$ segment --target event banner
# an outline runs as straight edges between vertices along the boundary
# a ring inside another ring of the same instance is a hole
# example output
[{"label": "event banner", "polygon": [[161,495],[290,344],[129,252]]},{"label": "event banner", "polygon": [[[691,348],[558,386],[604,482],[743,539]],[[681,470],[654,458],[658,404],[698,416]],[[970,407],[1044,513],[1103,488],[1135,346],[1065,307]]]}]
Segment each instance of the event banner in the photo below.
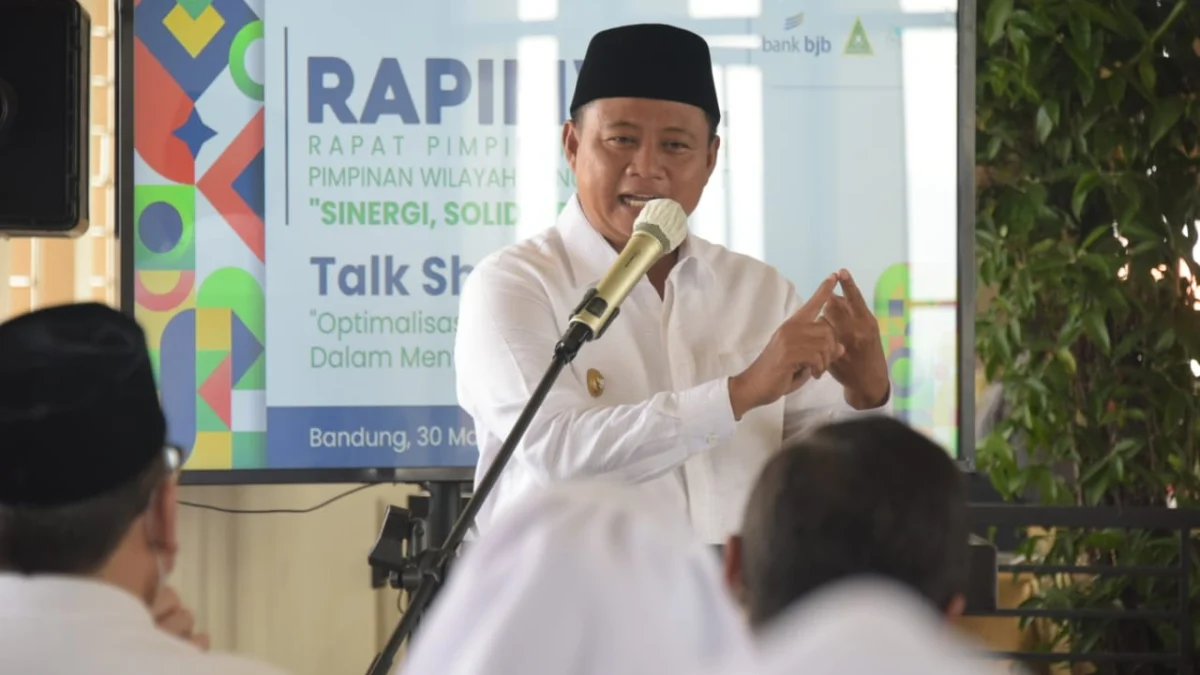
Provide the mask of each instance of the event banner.
[{"label": "event banner", "polygon": [[[911,261],[903,86],[899,11],[806,8],[803,4],[766,2],[756,17],[693,17],[686,2],[656,2],[634,11],[629,3],[548,3],[562,9],[532,17],[517,16],[510,4],[462,0],[434,2],[267,0],[263,9],[265,244],[266,455],[268,468],[471,466],[477,457],[472,423],[456,405],[454,347],[459,295],[474,264],[501,247],[553,225],[559,208],[574,191],[574,178],[561,156],[560,137],[576,75],[591,35],[604,27],[638,21],[663,21],[689,28],[709,38],[723,111],[721,162],[690,225],[695,233],[778,266],[805,294],[836,267],[847,266],[874,295],[894,354],[909,348],[907,264]],[[953,428],[953,372],[941,403],[943,421],[926,425]],[[934,350],[953,345],[953,295],[941,323],[952,330]],[[943,277],[954,278],[956,261],[949,259]]]}]

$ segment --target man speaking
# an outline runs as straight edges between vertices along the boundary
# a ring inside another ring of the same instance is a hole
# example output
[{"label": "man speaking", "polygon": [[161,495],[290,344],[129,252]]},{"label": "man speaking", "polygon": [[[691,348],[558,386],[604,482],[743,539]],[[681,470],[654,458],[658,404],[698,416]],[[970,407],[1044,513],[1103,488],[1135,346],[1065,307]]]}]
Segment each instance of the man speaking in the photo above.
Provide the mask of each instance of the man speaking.
[{"label": "man speaking", "polygon": [[[786,438],[842,415],[879,411],[889,407],[890,384],[877,321],[848,271],[832,272],[807,300],[775,268],[689,234],[681,246],[658,261],[631,291],[602,338],[587,344],[553,387],[478,516],[480,528],[530,489],[560,479],[607,476],[633,482],[689,518],[700,537],[714,545],[739,528],[746,497],[764,463]],[[599,32],[589,45],[561,137],[577,186],[554,227],[486,257],[471,274],[462,293],[456,347],[458,403],[474,418],[480,451],[476,480],[484,475],[541,378],[576,306],[612,265],[631,237],[635,220],[648,201],[667,197],[692,214],[714,169],[720,142],[716,132],[720,116],[707,43],[696,34],[667,25],[631,25]]]}]

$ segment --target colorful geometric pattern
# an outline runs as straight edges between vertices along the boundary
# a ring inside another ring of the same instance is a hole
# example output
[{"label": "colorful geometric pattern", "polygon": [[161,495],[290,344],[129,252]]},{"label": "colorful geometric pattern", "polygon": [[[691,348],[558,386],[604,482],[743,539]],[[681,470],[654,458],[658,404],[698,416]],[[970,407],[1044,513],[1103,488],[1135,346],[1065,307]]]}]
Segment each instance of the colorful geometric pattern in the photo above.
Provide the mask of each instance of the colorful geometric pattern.
[{"label": "colorful geometric pattern", "polygon": [[[956,387],[947,385],[956,383],[957,352],[955,330],[939,337],[943,341],[935,351],[934,372],[913,373],[914,363],[926,360],[912,353],[913,310],[939,309],[954,310],[954,303],[943,303],[914,301],[911,295],[910,268],[908,263],[898,263],[884,270],[875,284],[873,309],[879,323],[884,351],[888,361],[893,388],[893,405],[898,417],[945,443],[957,452],[958,401]],[[928,340],[929,336],[921,335],[921,340]]]},{"label": "colorful geometric pattern", "polygon": [[893,403],[897,411],[911,409],[911,364],[910,337],[911,319],[909,311],[910,288],[909,267],[906,263],[898,263],[886,269],[880,276],[876,283],[874,298],[874,311],[879,322],[884,351],[887,356],[893,385]]},{"label": "colorful geometric pattern", "polygon": [[134,230],[135,234],[134,285],[137,317],[147,330],[172,441],[192,449],[187,469],[248,469],[265,467],[265,379],[263,106],[262,59],[254,60],[250,51],[262,48],[262,0],[139,0],[135,2],[134,86],[135,110]]}]

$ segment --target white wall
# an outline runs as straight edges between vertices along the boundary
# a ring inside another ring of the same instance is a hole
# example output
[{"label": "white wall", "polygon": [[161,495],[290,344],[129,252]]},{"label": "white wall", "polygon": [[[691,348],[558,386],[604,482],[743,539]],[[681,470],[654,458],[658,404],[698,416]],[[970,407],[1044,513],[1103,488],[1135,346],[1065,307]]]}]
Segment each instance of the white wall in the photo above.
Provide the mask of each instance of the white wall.
[{"label": "white wall", "polygon": [[[376,651],[382,646],[398,619],[396,590],[372,591],[366,557],[377,538],[387,504],[403,506],[414,489],[407,486],[383,486],[367,489],[310,514],[230,515],[184,507],[180,509],[181,555],[171,582],[197,616],[200,627],[212,636],[214,649],[228,650],[269,661],[296,675],[320,675],[365,673]],[[324,486],[184,487],[181,499],[239,509],[307,508],[354,487],[343,485]]]}]

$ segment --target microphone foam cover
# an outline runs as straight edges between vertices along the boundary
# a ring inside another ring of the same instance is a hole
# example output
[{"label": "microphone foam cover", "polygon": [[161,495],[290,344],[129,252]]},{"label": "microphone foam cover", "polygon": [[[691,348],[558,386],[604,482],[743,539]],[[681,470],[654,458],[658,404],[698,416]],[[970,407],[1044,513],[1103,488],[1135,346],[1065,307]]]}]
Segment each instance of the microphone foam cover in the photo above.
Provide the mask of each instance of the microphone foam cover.
[{"label": "microphone foam cover", "polygon": [[673,200],[663,198],[649,201],[641,210],[634,224],[634,232],[641,231],[653,235],[664,244],[664,253],[672,251],[682,244],[688,234],[687,223],[687,215],[679,204]]}]

